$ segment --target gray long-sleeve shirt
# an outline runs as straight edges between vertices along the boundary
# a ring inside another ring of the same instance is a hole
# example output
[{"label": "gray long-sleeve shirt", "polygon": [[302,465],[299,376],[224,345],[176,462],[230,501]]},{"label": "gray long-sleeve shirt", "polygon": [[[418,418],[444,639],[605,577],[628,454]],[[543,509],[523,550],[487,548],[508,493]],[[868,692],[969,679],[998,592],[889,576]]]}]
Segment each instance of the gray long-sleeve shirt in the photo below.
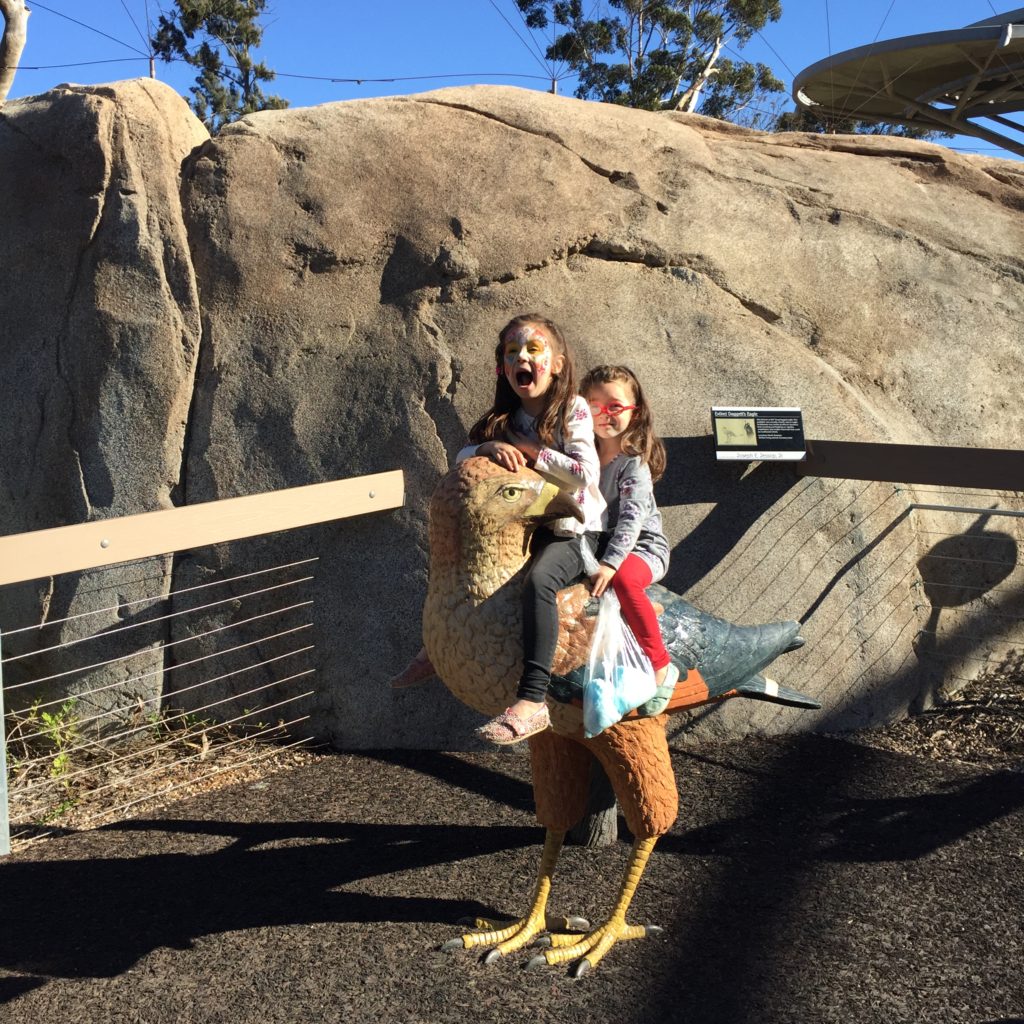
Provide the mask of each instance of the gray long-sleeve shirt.
[{"label": "gray long-sleeve shirt", "polygon": [[650,566],[654,582],[661,579],[668,569],[670,550],[653,493],[653,484],[649,468],[639,457],[620,454],[600,470],[599,488],[608,506],[604,515],[606,544],[599,560],[617,570],[627,555],[633,551]]}]

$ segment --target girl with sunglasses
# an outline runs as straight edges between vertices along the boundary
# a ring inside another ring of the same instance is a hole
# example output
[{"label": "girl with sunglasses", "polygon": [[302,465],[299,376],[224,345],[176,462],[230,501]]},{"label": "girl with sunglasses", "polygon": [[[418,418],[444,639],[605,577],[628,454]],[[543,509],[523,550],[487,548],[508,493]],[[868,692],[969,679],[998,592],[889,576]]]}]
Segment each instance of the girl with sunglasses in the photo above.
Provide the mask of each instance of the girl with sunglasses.
[{"label": "girl with sunglasses", "polygon": [[653,485],[664,473],[666,459],[664,445],[654,432],[652,414],[636,375],[627,367],[602,365],[588,371],[579,388],[588,403],[593,417],[600,468],[600,490],[607,503],[606,526],[597,549],[598,570],[590,577],[593,595],[600,598],[610,584],[619,600],[623,617],[655,669],[656,684],[673,686],[679,675],[663,643],[657,618],[645,588],[663,577],[668,568],[669,548],[653,493]]}]

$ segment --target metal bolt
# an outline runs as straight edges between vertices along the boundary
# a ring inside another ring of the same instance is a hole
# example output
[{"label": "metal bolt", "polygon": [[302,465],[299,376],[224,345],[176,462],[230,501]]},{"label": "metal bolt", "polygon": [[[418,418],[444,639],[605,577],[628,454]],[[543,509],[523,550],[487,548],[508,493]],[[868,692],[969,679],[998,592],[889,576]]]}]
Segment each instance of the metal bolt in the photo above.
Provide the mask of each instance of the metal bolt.
[{"label": "metal bolt", "polygon": [[100,543],[101,548],[107,549],[110,545],[110,541],[107,539],[102,539]]},{"label": "metal bolt", "polygon": [[376,492],[374,491],[370,491],[369,494],[370,499],[375,498],[376,494]]}]

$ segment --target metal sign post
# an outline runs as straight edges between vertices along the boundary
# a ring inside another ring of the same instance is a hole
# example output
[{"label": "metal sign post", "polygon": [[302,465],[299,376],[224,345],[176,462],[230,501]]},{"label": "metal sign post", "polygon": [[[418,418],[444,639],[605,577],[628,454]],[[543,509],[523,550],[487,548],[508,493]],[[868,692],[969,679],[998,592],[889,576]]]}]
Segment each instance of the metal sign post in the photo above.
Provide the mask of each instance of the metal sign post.
[{"label": "metal sign post", "polygon": [[8,802],[7,769],[5,727],[5,716],[3,696],[2,646],[0,644],[0,857],[10,853],[10,836]]}]

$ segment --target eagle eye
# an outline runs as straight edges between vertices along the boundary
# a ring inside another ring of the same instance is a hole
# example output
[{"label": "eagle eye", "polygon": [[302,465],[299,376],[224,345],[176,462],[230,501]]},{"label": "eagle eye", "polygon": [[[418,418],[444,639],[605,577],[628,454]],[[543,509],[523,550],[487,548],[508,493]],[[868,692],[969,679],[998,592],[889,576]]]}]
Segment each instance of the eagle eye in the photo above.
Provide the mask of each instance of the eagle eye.
[{"label": "eagle eye", "polygon": [[500,493],[504,500],[510,503],[517,502],[523,493],[524,488],[520,486],[509,485],[502,488]]}]

